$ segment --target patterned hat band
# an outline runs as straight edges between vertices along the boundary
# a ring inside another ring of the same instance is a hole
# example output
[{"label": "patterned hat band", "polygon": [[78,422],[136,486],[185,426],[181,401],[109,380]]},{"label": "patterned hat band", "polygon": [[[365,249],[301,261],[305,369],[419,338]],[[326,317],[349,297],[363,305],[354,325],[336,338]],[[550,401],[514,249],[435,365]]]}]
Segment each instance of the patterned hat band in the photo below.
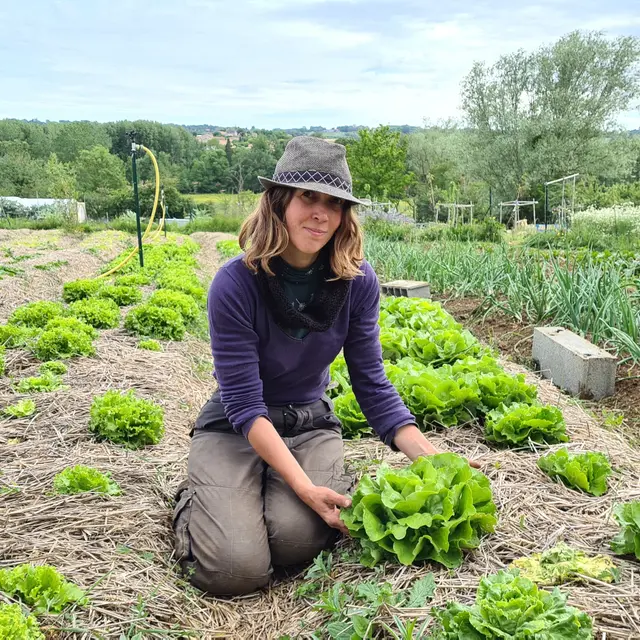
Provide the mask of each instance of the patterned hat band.
[{"label": "patterned hat band", "polygon": [[328,185],[345,191],[352,194],[352,187],[351,183],[342,179],[338,176],[328,173],[317,171],[307,171],[301,172],[297,171],[274,174],[273,181],[276,182],[290,184],[297,184],[314,183]]}]

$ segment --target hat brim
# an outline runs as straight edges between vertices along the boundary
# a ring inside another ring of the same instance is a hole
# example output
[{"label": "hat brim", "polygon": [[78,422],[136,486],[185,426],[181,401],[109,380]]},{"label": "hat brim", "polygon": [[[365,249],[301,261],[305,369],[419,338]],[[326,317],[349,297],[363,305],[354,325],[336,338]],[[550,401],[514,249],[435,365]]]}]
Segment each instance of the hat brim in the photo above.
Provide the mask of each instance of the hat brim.
[{"label": "hat brim", "polygon": [[264,177],[258,176],[261,185],[266,189],[277,186],[282,186],[294,189],[301,189],[314,191],[330,195],[347,201],[352,203],[361,205],[365,203],[346,191],[333,186],[315,182],[291,183],[278,182]]}]

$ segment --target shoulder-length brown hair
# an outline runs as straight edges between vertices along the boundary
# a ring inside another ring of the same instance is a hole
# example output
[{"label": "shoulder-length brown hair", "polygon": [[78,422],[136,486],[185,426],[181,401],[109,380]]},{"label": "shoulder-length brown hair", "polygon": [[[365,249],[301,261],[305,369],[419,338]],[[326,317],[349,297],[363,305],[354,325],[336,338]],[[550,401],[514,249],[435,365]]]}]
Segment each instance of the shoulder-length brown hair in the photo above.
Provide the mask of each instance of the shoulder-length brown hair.
[{"label": "shoulder-length brown hair", "polygon": [[[255,210],[243,223],[239,236],[239,243],[245,254],[243,260],[247,267],[255,273],[259,265],[268,275],[275,275],[268,265],[271,259],[283,253],[289,243],[289,237],[284,220],[286,209],[294,195],[295,189],[287,187],[273,187],[263,192]],[[331,252],[330,266],[337,279],[352,279],[362,274],[360,267],[364,258],[362,229],[356,217],[351,203],[344,202],[341,223],[329,243]]]}]

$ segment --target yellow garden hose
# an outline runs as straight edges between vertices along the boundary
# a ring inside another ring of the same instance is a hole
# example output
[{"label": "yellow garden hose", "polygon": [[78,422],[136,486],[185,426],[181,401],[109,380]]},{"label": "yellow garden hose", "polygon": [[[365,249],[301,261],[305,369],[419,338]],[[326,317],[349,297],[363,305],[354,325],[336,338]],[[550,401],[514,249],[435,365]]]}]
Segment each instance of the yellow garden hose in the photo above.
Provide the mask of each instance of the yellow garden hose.
[{"label": "yellow garden hose", "polygon": [[[142,237],[143,244],[150,231],[154,220],[159,198],[160,184],[159,168],[155,157],[149,149],[143,145],[136,145],[141,149],[145,151],[150,158],[154,167],[155,177],[155,196],[150,219]],[[138,252],[138,247],[135,247],[126,258],[117,265],[105,273],[99,275],[94,279],[99,279],[107,277],[120,269],[128,263]],[[164,205],[162,205],[163,214],[159,229],[148,241],[151,242],[156,239],[161,229],[165,219],[165,212]]]}]

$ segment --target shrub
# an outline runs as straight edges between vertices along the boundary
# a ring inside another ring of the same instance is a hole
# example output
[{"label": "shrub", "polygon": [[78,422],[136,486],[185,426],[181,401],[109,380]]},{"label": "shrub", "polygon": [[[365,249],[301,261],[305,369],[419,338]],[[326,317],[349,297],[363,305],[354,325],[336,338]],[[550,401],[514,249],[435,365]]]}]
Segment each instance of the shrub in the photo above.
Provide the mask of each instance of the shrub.
[{"label": "shrub", "polygon": [[496,523],[495,508],[488,479],[480,472],[470,467],[465,459],[453,453],[443,453],[419,458],[403,469],[393,470],[383,463],[378,469],[375,479],[367,474],[362,478],[354,494],[351,507],[341,511],[341,517],[353,538],[357,538],[362,548],[361,563],[370,567],[385,559],[396,560],[405,565],[432,560],[451,568],[460,566],[463,558],[462,550],[479,547],[481,534],[492,532]]},{"label": "shrub", "polygon": [[56,375],[62,375],[66,374],[68,370],[67,366],[63,363],[59,361],[50,361],[42,364],[39,368],[39,372],[44,375],[48,373]]},{"label": "shrub", "polygon": [[90,298],[76,301],[70,305],[70,311],[72,315],[82,320],[93,327],[99,329],[116,328],[120,322],[120,313],[118,305],[111,299]]},{"label": "shrub", "polygon": [[91,337],[86,333],[82,331],[77,331],[67,327],[59,327],[47,328],[40,336],[33,347],[33,352],[36,357],[41,360],[48,361],[54,359],[65,359],[77,356],[91,356],[95,354],[95,349],[93,346]]},{"label": "shrub", "polygon": [[614,505],[613,515],[621,530],[612,540],[610,544],[611,548],[616,554],[623,555],[635,555],[636,559],[640,560],[640,500]]},{"label": "shrub", "polygon": [[463,605],[451,601],[443,611],[435,608],[432,612],[439,625],[433,638],[439,640],[458,640],[465,638],[476,640],[493,640],[497,638],[567,640],[591,640],[593,636],[592,620],[587,614],[566,604],[566,596],[557,588],[550,593],[539,589],[535,583],[519,575],[516,569],[481,578],[474,605]]},{"label": "shrub", "polygon": [[115,280],[115,286],[141,286],[150,284],[151,280],[149,276],[141,272],[136,273],[128,274],[118,276]]},{"label": "shrub", "polygon": [[36,328],[33,329],[21,326],[8,324],[6,325],[0,325],[0,345],[2,345],[9,349],[15,348],[26,347],[39,335],[40,331]]},{"label": "shrub", "polygon": [[138,342],[137,347],[140,349],[148,350],[157,352],[162,351],[162,347],[161,347],[160,343],[152,339],[142,340]]},{"label": "shrub", "polygon": [[560,410],[552,405],[545,405],[517,403],[509,406],[502,405],[487,414],[485,424],[485,436],[487,441],[515,446],[532,441],[538,443],[554,444],[568,441],[564,419]]},{"label": "shrub", "polygon": [[49,392],[68,388],[68,386],[63,385],[60,377],[50,373],[49,373],[36,377],[29,377],[21,379],[14,387],[18,393]]},{"label": "shrub", "polygon": [[149,401],[135,397],[134,392],[121,393],[116,390],[112,390],[99,397],[95,398],[90,409],[90,417],[89,430],[94,433],[100,438],[132,448],[138,448],[150,444],[158,444],[164,432],[164,412],[161,407]]},{"label": "shrub", "polygon": [[62,329],[85,334],[91,339],[95,339],[98,335],[98,331],[90,325],[75,317],[58,317],[53,319],[46,325],[45,330],[47,331],[57,329]]},{"label": "shrub", "polygon": [[76,301],[94,296],[103,284],[99,280],[83,279],[79,279],[77,280],[68,282],[63,285],[63,298],[65,302],[71,303]]},{"label": "shrub", "polygon": [[36,402],[30,399],[24,399],[4,408],[3,413],[9,417],[18,418],[28,417],[34,414],[36,410]]},{"label": "shrub", "polygon": [[23,564],[10,569],[0,569],[0,590],[14,599],[18,599],[31,608],[32,612],[37,615],[47,613],[60,613],[69,603],[86,604],[87,600],[84,592],[76,585],[68,581],[52,566],[46,565],[36,566],[29,564]]},{"label": "shrub", "polygon": [[185,333],[185,328],[181,314],[172,309],[165,307],[160,307],[146,303],[134,308],[128,312],[124,324],[126,329],[137,335],[150,337],[167,340],[182,340]]},{"label": "shrub", "polygon": [[181,315],[185,324],[193,323],[201,312],[199,305],[191,296],[181,292],[169,289],[161,289],[153,293],[148,300],[147,303],[151,305],[173,309]]},{"label": "shrub", "polygon": [[104,474],[94,468],[77,464],[76,466],[66,468],[55,476],[53,484],[55,492],[61,494],[74,494],[86,492],[93,492],[111,495],[121,495],[121,490],[117,483],[112,480],[109,473]]},{"label": "shrub", "polygon": [[540,469],[552,478],[558,478],[568,487],[578,489],[595,496],[600,496],[608,490],[607,479],[611,472],[611,467],[609,461],[605,455],[599,452],[588,452],[577,454],[570,454],[565,447],[555,452],[547,454],[538,459],[537,464]]},{"label": "shrub", "polygon": [[59,303],[50,301],[37,301],[16,308],[7,321],[11,324],[33,328],[44,328],[49,321],[55,317],[64,315],[65,311],[63,306]]},{"label": "shrub", "polygon": [[118,306],[127,306],[139,303],[142,299],[142,292],[137,288],[132,286],[118,285],[106,285],[98,292],[99,297],[113,300]]},{"label": "shrub", "polygon": [[36,618],[32,615],[25,616],[19,604],[14,604],[0,603],[0,640],[45,640],[45,636],[41,632],[38,624]]}]

